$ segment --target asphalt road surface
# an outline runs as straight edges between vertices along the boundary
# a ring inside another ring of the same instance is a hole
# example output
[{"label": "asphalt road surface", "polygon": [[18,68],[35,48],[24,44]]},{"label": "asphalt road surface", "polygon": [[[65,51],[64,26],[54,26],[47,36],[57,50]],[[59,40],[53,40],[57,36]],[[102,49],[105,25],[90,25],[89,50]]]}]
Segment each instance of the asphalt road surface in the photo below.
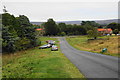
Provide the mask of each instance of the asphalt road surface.
[{"label": "asphalt road surface", "polygon": [[116,57],[104,55],[96,53],[93,53],[85,51],[81,51],[76,49],[69,45],[65,38],[64,37],[60,37],[62,38],[59,38],[60,42],[60,46],[62,53],[64,53],[67,58],[75,65],[86,78],[118,78],[118,58]]}]

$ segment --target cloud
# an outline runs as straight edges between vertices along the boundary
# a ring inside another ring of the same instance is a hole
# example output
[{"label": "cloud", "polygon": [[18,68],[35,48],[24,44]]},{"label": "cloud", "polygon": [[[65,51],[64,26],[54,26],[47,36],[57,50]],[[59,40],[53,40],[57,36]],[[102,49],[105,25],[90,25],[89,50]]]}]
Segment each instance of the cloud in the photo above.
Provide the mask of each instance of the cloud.
[{"label": "cloud", "polygon": [[117,12],[118,3],[116,2],[3,2],[3,5],[6,5],[7,8],[10,13],[15,15],[16,16],[20,15],[24,15],[28,16],[31,21],[45,21],[49,18],[52,18],[57,21],[66,20],[77,20],[94,19],[108,19],[117,18],[117,16],[118,10]]}]

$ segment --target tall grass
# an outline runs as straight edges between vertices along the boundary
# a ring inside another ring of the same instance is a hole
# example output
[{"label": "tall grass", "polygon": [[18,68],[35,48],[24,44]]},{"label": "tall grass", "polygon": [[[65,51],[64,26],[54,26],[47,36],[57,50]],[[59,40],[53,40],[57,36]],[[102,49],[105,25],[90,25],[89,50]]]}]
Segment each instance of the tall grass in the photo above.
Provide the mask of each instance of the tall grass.
[{"label": "tall grass", "polygon": [[[118,48],[119,50],[118,43],[118,36],[106,36],[98,37],[98,39],[94,40],[87,40],[89,39],[85,36],[78,36],[73,38],[69,37],[66,38],[70,45],[71,45],[76,48],[80,50],[83,50],[92,52],[104,54],[114,56],[120,56],[120,54],[118,54]],[[103,53],[101,53],[101,52],[103,48],[107,48],[107,52]]]},{"label": "tall grass", "polygon": [[[60,51],[60,48],[59,51],[51,51],[51,49],[50,48],[46,49],[38,49],[38,47],[34,47],[36,48],[29,49],[24,51],[18,52],[14,54],[8,55],[3,55],[3,69],[2,67],[3,73],[2,72],[3,78],[84,78],[84,77],[79,71]],[[59,43],[57,39],[45,37],[43,37],[41,38],[42,44],[46,44],[45,40],[55,40],[57,44],[55,44],[59,46],[58,42]]]}]

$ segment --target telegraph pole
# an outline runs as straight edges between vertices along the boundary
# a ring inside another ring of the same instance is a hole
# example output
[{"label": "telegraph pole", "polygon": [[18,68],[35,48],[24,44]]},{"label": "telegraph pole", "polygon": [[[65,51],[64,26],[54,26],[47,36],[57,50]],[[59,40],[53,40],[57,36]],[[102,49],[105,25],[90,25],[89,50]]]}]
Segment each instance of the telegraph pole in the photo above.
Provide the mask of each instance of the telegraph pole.
[{"label": "telegraph pole", "polygon": [[6,13],[8,12],[5,5],[4,7],[3,5],[3,12]]}]

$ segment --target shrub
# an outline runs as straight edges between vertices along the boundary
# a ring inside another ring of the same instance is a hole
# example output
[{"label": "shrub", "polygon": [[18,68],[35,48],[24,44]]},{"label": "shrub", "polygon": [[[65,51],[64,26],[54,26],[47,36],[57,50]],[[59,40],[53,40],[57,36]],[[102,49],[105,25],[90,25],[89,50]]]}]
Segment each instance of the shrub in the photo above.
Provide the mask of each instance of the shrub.
[{"label": "shrub", "polygon": [[61,32],[61,36],[65,36],[67,34],[65,32]]}]

